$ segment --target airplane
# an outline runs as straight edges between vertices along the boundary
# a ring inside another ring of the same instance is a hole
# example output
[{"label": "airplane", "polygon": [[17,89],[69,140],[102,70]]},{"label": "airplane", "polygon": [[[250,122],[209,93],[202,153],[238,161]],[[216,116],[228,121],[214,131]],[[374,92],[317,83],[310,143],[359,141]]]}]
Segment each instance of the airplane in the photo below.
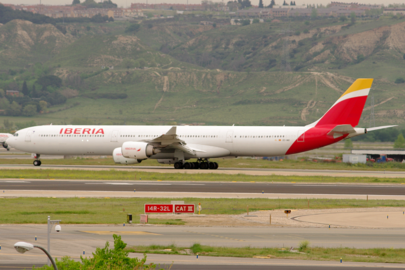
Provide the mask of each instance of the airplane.
[{"label": "airplane", "polygon": [[9,151],[10,149],[10,148],[6,142],[7,139],[13,136],[12,134],[6,133],[0,133],[0,144]]},{"label": "airplane", "polygon": [[[218,163],[208,161],[212,158],[247,156],[278,156],[294,154],[322,147],[375,130],[389,128],[395,126],[385,126],[369,128],[361,128],[357,127],[372,84],[373,79],[357,79],[319,120],[305,126],[135,126],[51,125],[30,127],[17,131],[14,136],[6,140],[8,145],[22,151],[34,153],[33,166],[41,166],[40,155],[112,155],[115,162],[119,164],[136,164],[148,159],[154,159],[163,164],[174,164],[174,169],[218,169]],[[189,160],[196,159],[195,163]]]}]

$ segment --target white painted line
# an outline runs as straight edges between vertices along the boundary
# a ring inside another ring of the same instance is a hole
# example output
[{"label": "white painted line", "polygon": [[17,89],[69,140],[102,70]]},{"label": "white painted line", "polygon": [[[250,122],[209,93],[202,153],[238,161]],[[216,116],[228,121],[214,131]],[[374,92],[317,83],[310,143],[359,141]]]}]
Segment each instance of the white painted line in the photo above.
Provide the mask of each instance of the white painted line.
[{"label": "white painted line", "polygon": [[0,182],[11,183],[30,183],[32,182],[26,181],[2,181]]}]

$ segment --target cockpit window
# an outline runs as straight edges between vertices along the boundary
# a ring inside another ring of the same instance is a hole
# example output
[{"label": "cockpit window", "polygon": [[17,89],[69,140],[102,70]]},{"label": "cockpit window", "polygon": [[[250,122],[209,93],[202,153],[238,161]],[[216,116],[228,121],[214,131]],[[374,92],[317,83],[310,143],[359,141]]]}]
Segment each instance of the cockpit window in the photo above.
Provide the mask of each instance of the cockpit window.
[{"label": "cockpit window", "polygon": [[18,133],[15,133],[14,136],[17,137],[18,137]]}]

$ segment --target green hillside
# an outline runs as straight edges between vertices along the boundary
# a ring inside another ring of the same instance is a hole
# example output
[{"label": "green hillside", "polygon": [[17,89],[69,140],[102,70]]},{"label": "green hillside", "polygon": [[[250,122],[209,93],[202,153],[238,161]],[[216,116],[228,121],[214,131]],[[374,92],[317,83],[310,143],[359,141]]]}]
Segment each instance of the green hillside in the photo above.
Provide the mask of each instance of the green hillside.
[{"label": "green hillside", "polygon": [[[0,90],[0,123],[7,119],[15,123],[26,123],[33,120],[37,124],[71,123],[75,121],[85,121],[100,124],[140,124],[199,123],[219,125],[305,125],[317,120],[336,100],[357,77],[374,77],[375,81],[371,92],[374,97],[376,124],[397,124],[405,128],[405,110],[403,106],[404,84],[394,82],[401,77],[405,77],[403,69],[405,48],[405,23],[403,19],[383,18],[376,20],[363,19],[352,25],[333,19],[269,22],[246,25],[229,25],[229,20],[204,17],[183,16],[172,19],[142,21],[135,31],[127,31],[131,23],[119,22],[101,24],[83,23],[61,25],[37,25],[21,21],[12,21],[0,27],[0,64],[0,88],[4,90],[14,89],[21,91],[23,82],[28,82],[25,98],[8,98]],[[61,85],[41,84],[40,77],[55,75],[63,80]],[[361,120],[361,126],[368,126],[370,115],[369,99]],[[199,25],[201,20],[213,20],[217,27]],[[40,99],[48,101],[46,108],[39,104]],[[30,104],[36,106],[37,112],[27,109]],[[59,95],[66,96],[66,101],[58,99]],[[13,112],[11,105],[13,100],[16,104]]]}]

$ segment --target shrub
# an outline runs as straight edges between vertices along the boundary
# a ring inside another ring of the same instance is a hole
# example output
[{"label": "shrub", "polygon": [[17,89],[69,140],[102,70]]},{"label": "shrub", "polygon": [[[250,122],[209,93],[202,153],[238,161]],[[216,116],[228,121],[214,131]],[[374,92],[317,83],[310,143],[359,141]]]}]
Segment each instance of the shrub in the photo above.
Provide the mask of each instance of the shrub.
[{"label": "shrub", "polygon": [[395,81],[396,84],[400,84],[405,83],[405,80],[402,78],[397,78]]},{"label": "shrub", "polygon": [[306,34],[310,32],[308,31],[310,30],[306,29],[302,32]]},{"label": "shrub", "polygon": [[242,22],[242,26],[250,25],[250,20],[243,20]]},{"label": "shrub", "polygon": [[[141,259],[128,257],[129,251],[125,249],[127,244],[121,240],[121,236],[114,235],[113,234],[114,244],[114,248],[110,248],[108,241],[106,243],[104,248],[97,248],[92,257],[85,258],[81,256],[78,262],[73,260],[68,257],[63,257],[61,261],[56,258],[56,264],[58,269],[71,270],[85,269],[114,270],[121,270],[144,269],[156,269],[156,265],[152,263],[146,264],[146,255]],[[45,266],[38,268],[33,267],[33,269],[42,269],[44,270],[53,269],[53,267],[45,265]]]},{"label": "shrub", "polygon": [[309,247],[309,241],[305,240],[301,242],[300,241],[299,247],[300,248],[298,248],[300,252],[302,252],[308,249]]},{"label": "shrub", "polygon": [[196,254],[201,252],[202,250],[202,248],[200,244],[196,243],[194,244],[192,244],[194,245],[190,248],[193,253]]},{"label": "shrub", "polygon": [[131,26],[126,27],[125,32],[126,33],[134,33],[138,32],[140,28],[140,24],[138,24],[134,23],[134,24],[129,25]]}]

